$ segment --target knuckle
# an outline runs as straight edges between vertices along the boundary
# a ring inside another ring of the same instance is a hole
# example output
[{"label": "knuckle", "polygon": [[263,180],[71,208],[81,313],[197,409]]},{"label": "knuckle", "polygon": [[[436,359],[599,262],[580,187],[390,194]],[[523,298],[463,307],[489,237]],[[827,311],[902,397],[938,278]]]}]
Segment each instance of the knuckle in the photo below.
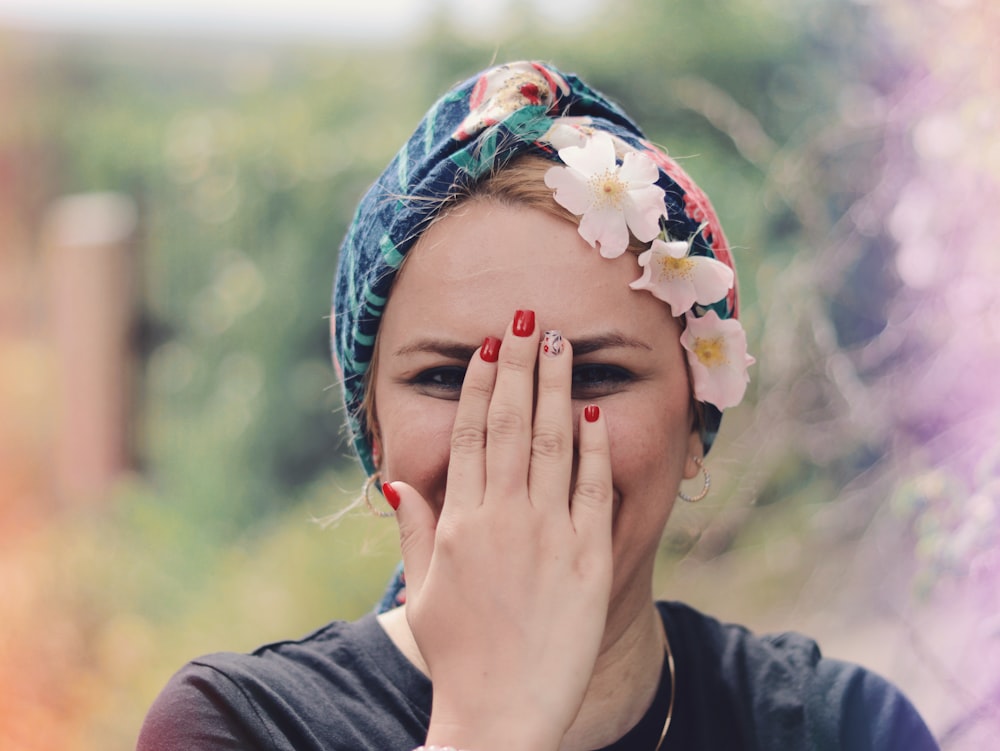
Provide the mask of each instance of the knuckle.
[{"label": "knuckle", "polygon": [[487,432],[491,437],[508,438],[520,438],[527,428],[526,417],[518,410],[504,407],[490,409],[487,421]]},{"label": "knuckle", "polygon": [[532,455],[541,458],[559,458],[567,455],[570,441],[564,432],[552,427],[536,428],[532,438]]},{"label": "knuckle", "polygon": [[535,364],[532,358],[521,357],[517,355],[511,355],[500,362],[500,369],[508,371],[518,375],[525,374],[534,374]]},{"label": "knuckle", "polygon": [[493,382],[482,378],[477,378],[467,377],[463,383],[462,388],[462,396],[471,396],[477,399],[483,399],[487,400],[491,397],[493,389]]},{"label": "knuckle", "polygon": [[446,529],[444,530],[439,530],[436,535],[434,548],[437,555],[452,556],[456,554],[460,547],[460,540],[453,530]]},{"label": "knuckle", "polygon": [[400,543],[400,547],[403,554],[408,554],[410,550],[418,547],[419,537],[415,530],[401,525],[399,531]]},{"label": "knuckle", "polygon": [[486,442],[486,434],[482,426],[474,423],[468,423],[466,424],[457,424],[454,426],[451,438],[451,447],[452,451],[462,453],[481,451],[484,449]]},{"label": "knuckle", "polygon": [[606,442],[592,441],[586,441],[581,439],[578,451],[581,457],[585,456],[592,460],[600,460],[610,457],[609,447]]},{"label": "knuckle", "polygon": [[610,484],[602,480],[594,478],[580,478],[574,490],[574,495],[578,499],[595,503],[601,503],[610,501],[612,494],[612,489]]}]

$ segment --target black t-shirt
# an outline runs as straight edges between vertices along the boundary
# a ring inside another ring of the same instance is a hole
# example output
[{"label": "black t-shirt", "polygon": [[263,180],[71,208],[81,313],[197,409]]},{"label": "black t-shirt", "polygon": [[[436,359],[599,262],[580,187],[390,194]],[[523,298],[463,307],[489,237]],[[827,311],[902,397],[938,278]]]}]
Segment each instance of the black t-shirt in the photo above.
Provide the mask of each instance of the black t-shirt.
[{"label": "black t-shirt", "polygon": [[[248,655],[219,653],[190,662],[173,677],[152,706],[140,735],[137,751],[213,751],[227,749],[282,751],[409,751],[424,742],[431,706],[431,682],[397,649],[372,614],[353,622],[334,622],[300,640],[269,644]],[[742,627],[723,624],[678,603],[659,603],[675,658],[676,696],[672,722],[663,749],[819,751],[837,749],[853,751],[931,751],[939,748],[915,710],[893,685],[861,667],[821,657],[815,642],[796,634],[756,637]],[[610,749],[652,751],[658,741],[670,696],[669,676],[665,668],[657,696],[645,717]]]}]

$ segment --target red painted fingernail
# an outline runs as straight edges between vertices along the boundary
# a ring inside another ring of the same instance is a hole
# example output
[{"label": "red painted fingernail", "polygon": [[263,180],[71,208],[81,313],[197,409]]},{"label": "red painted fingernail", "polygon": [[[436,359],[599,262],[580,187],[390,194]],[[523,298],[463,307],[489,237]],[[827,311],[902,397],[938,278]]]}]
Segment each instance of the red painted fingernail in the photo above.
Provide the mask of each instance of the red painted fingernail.
[{"label": "red painted fingernail", "polygon": [[392,487],[390,483],[386,482],[382,486],[383,495],[394,511],[398,509],[401,499],[397,491]]},{"label": "red painted fingernail", "polygon": [[596,405],[592,404],[584,407],[584,416],[586,421],[592,423],[598,421],[600,414],[600,408]]},{"label": "red painted fingernail", "polygon": [[481,359],[487,362],[496,362],[498,358],[501,342],[498,338],[487,336],[484,340],[480,350]]},{"label": "red painted fingernail", "polygon": [[513,326],[513,333],[520,337],[527,337],[533,334],[535,326],[535,315],[534,311],[528,310],[517,310],[514,317]]}]

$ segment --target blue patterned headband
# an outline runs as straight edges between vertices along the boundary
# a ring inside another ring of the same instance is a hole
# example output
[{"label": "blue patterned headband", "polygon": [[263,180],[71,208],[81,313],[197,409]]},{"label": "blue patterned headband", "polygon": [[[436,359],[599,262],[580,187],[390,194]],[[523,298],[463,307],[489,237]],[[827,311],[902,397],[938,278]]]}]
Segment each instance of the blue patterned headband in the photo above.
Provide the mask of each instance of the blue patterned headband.
[{"label": "blue patterned headband", "polygon": [[[716,328],[684,345],[692,368],[706,371],[733,360],[730,395],[722,398],[700,395],[695,373],[695,398],[703,402],[701,437],[707,452],[721,422],[721,408],[739,402],[746,384],[746,366],[754,362],[746,353],[745,336],[737,321],[738,304],[732,257],[724,234],[709,200],[671,157],[647,141],[639,129],[619,107],[576,77],[539,62],[519,62],[492,68],[453,88],[431,108],[410,138],[361,201],[341,247],[333,297],[332,335],[335,364],[342,381],[347,418],[356,451],[368,474],[376,470],[364,406],[366,375],[373,355],[379,323],[400,264],[428,224],[458,189],[493,174],[518,156],[536,155],[566,166],[567,176],[553,176],[554,199],[582,217],[581,234],[606,257],[624,253],[624,244],[611,252],[611,232],[600,235],[585,210],[572,207],[574,180],[585,186],[587,177],[571,169],[594,161],[594,152],[606,150],[609,167],[600,174],[635,172],[640,161],[650,179],[642,189],[647,211],[650,191],[655,191],[652,232],[640,232],[631,220],[627,228],[641,241],[652,242],[652,249],[638,258],[646,276],[632,284],[670,302],[675,315],[687,314],[686,329],[712,321]],[[729,280],[722,292],[703,299],[692,290],[678,311],[676,299],[654,287],[658,279],[665,290],[673,280],[690,278],[693,265],[713,258]],[[725,351],[723,338],[742,338],[742,350]],[[628,233],[623,222],[620,229],[627,243]]]}]

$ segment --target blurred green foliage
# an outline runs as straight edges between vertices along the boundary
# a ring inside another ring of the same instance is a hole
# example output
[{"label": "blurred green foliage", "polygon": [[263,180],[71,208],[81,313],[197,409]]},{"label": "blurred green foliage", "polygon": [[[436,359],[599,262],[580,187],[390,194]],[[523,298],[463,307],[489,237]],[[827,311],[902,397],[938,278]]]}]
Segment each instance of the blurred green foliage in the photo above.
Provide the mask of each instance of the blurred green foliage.
[{"label": "blurred green foliage", "polygon": [[[464,40],[442,20],[434,35],[398,49],[356,50],[179,43],[65,44],[46,63],[46,149],[57,154],[61,192],[112,189],[136,195],[145,216],[141,343],[146,369],[141,455],[158,490],[225,538],[293,503],[296,489],[346,462],[328,359],[326,314],[337,246],[360,193],[408,134],[430,101],[448,84],[487,64],[493,52]],[[821,39],[834,26],[862,42],[863,14],[850,6],[818,3],[798,20],[781,7],[729,1],[681,11],[672,3],[619,4],[589,30],[563,38],[524,19],[497,56],[548,58],[615,94],[653,137],[682,159],[714,198],[739,251],[745,314],[754,330],[757,266],[784,267],[810,234],[820,238],[859,189],[872,149],[858,144],[849,164],[843,148],[836,152],[844,185],[834,194],[826,177],[807,207],[799,195],[811,171],[804,167],[782,181],[771,172],[779,144],[798,159],[825,157],[808,153],[817,129],[837,121],[836,102],[846,86],[867,76],[864,45],[853,56]],[[707,112],[693,109],[691,100],[704,103]]]}]

